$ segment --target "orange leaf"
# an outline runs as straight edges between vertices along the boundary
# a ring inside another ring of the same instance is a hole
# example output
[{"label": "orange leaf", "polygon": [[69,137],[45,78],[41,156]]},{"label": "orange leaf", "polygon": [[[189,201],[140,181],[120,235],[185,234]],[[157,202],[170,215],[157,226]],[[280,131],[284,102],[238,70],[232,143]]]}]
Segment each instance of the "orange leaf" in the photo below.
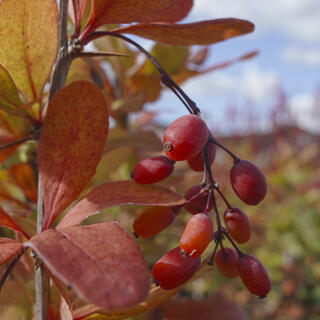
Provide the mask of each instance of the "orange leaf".
[{"label": "orange leaf", "polygon": [[222,41],[237,36],[249,33],[254,30],[254,24],[248,21],[234,18],[224,18],[226,19],[221,19],[202,21],[194,23],[184,24],[152,23],[138,24],[120,28],[113,30],[114,32],[135,34],[136,35],[159,42],[180,46],[186,46],[198,44],[199,45],[207,45]]},{"label": "orange leaf", "polygon": [[56,0],[1,0],[0,5],[0,62],[8,71],[16,85],[30,100],[36,99],[40,95],[50,73],[56,57],[58,42],[58,13]]},{"label": "orange leaf", "polygon": [[24,192],[31,201],[36,202],[37,202],[37,185],[35,176],[31,166],[27,163],[18,163],[20,164],[13,165],[10,167],[9,172],[11,176],[17,184]]},{"label": "orange leaf", "polygon": [[41,183],[43,187],[44,194],[45,214],[44,218],[43,229],[48,228],[62,211],[75,200],[89,180],[94,174],[98,163],[102,155],[108,131],[108,107],[102,92],[97,86],[89,82],[82,81],[72,83],[58,92],[54,97],[49,105],[47,114],[40,138],[38,156]]},{"label": "orange leaf", "polygon": [[40,257],[48,269],[56,276],[73,287],[80,296],[93,303],[109,310],[117,310],[134,305],[143,300],[147,296],[150,285],[149,274],[146,264],[137,243],[115,222],[110,222],[87,226],[59,228],[60,230],[47,230],[33,237],[24,245],[32,248]]},{"label": "orange leaf", "polygon": [[130,180],[126,181],[115,181],[104,184],[91,191],[86,197],[81,200],[71,209],[67,213],[57,226],[59,229],[63,227],[70,226],[78,224],[88,217],[99,212],[104,209],[110,207],[125,204],[152,205],[157,206],[171,206],[184,204],[185,199],[172,191],[156,185],[140,185]]},{"label": "orange leaf", "polygon": [[15,256],[23,249],[22,242],[7,238],[0,238],[0,265],[1,265],[7,262],[12,258]]},{"label": "orange leaf", "polygon": [[130,23],[133,22],[149,22],[153,21],[172,22],[180,20],[188,14],[193,4],[193,0],[92,0],[92,15],[88,23],[88,25],[92,24],[95,28],[101,25],[106,24]]},{"label": "orange leaf", "polygon": [[28,239],[30,238],[26,232],[19,227],[15,221],[4,211],[2,207],[0,207],[0,225],[12,229],[21,233]]}]

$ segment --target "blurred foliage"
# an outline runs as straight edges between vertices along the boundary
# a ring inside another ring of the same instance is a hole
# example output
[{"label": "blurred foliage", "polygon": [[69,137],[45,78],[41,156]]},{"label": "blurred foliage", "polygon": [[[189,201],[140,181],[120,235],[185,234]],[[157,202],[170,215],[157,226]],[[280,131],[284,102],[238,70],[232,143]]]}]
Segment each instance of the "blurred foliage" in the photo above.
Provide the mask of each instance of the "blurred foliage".
[{"label": "blurred foliage", "polygon": [[[268,196],[258,207],[250,207],[241,203],[234,194],[229,182],[229,171],[233,162],[222,150],[218,150],[213,167],[214,176],[230,203],[241,208],[247,213],[252,224],[253,235],[248,244],[240,246],[243,251],[256,255],[269,270],[273,288],[268,298],[260,301],[246,290],[239,279],[225,279],[215,269],[191,283],[181,290],[175,300],[151,312],[140,315],[136,319],[282,319],[320,319],[320,290],[318,283],[320,276],[320,204],[319,200],[320,178],[320,137],[301,130],[294,126],[285,126],[274,122],[273,130],[263,134],[252,132],[225,137],[214,135],[217,139],[240,157],[256,163],[265,173],[268,183]],[[164,129],[156,121],[155,115],[144,111],[145,103],[157,100],[163,89],[160,84],[160,77],[151,64],[118,39],[96,40],[96,47],[104,51],[129,54],[130,58],[114,57],[92,59],[88,58],[75,60],[71,66],[68,82],[76,80],[91,80],[101,87],[106,97],[111,102],[112,125],[105,151],[94,176],[82,195],[106,181],[130,179],[131,170],[138,161],[162,153],[161,135]],[[35,233],[36,187],[37,170],[35,166],[36,156],[34,143],[28,143],[0,152],[2,167],[0,171],[0,205],[31,235]],[[0,297],[0,318],[4,320],[11,319],[31,319],[31,307],[34,300],[32,259],[28,254],[19,263],[6,284]],[[209,49],[205,48],[195,50],[185,47],[173,47],[157,44],[150,50],[168,72],[180,84],[192,77],[239,62],[255,55],[251,54],[214,66],[203,68]],[[181,234],[191,214],[182,209],[174,223],[159,235],[150,240],[137,239],[150,268],[167,251],[177,246]],[[142,211],[143,207],[127,205],[108,209],[86,220],[85,224],[117,220],[132,234],[132,221]],[[201,183],[203,175],[191,171],[184,161],[175,164],[174,174],[161,184],[181,194],[185,193],[192,185]],[[0,110],[0,136],[1,144],[23,137],[30,126],[26,119],[11,117]],[[0,226],[0,236],[17,238],[21,236]],[[83,303],[73,297],[74,307],[80,307]],[[205,252],[204,257],[209,256],[213,249],[213,243]],[[220,198],[218,203],[221,214],[225,208]],[[2,275],[5,269],[3,265],[0,269]],[[33,116],[33,111],[29,111],[29,118]],[[246,114],[242,114],[242,119],[246,119]],[[251,117],[247,114],[248,124]]]}]

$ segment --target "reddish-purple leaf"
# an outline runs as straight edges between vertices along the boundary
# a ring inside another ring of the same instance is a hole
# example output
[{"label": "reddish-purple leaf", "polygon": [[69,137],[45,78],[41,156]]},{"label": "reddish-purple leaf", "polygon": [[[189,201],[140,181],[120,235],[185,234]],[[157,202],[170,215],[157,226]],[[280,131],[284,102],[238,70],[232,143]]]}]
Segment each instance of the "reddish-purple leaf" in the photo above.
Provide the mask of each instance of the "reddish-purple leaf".
[{"label": "reddish-purple leaf", "polygon": [[92,25],[95,27],[105,24],[116,24],[120,23],[143,22],[159,21],[166,22],[173,22],[178,21],[185,17],[191,9],[193,4],[193,0],[92,0],[92,13],[88,25]]},{"label": "reddish-purple leaf", "polygon": [[58,231],[53,229],[47,230],[35,236],[25,243],[25,247],[31,247],[43,261],[50,272],[74,288],[81,297],[97,305],[109,310],[117,310],[131,306],[145,299],[148,293],[150,282],[149,272],[139,247],[132,237],[125,232],[115,221],[87,226],[74,226],[62,228]]},{"label": "reddish-purple leaf", "polygon": [[30,238],[28,234],[9,216],[3,209],[4,208],[0,207],[0,226],[4,226],[8,228],[12,229],[21,233],[28,239]]},{"label": "reddish-purple leaf", "polygon": [[254,30],[254,24],[248,21],[234,18],[226,18],[224,19],[209,20],[186,24],[153,23],[143,23],[120,28],[113,30],[113,32],[134,34],[145,38],[168,44],[182,46],[197,45],[207,45],[222,41],[237,36],[249,33]]},{"label": "reddish-purple leaf", "polygon": [[45,216],[44,218],[43,229],[48,228],[52,224],[54,220],[68,205],[74,201],[94,174],[98,163],[102,155],[108,131],[108,107],[102,92],[98,87],[90,82],[82,81],[77,81],[60,90],[54,97],[50,103],[44,125],[42,129],[39,144],[38,158],[41,183],[44,191]]},{"label": "reddish-purple leaf", "polygon": [[92,191],[72,208],[67,213],[58,225],[57,228],[76,225],[80,223],[88,217],[99,212],[104,209],[110,207],[125,204],[129,204],[161,206],[169,206],[182,205],[185,203],[185,199],[176,193],[172,191],[156,185],[143,185],[137,184],[131,180],[126,181],[116,181],[103,184]]},{"label": "reddish-purple leaf", "polygon": [[7,238],[0,238],[0,265],[1,265],[7,262],[12,258],[18,254],[23,248],[22,242],[15,240]]},{"label": "reddish-purple leaf", "polygon": [[169,22],[171,23],[176,22],[182,19],[188,15],[193,6],[193,0],[174,0],[176,1],[171,1],[170,4],[160,10],[157,11],[152,13],[149,17],[145,17],[144,21],[141,20],[141,22],[156,22],[154,21],[163,22]]}]

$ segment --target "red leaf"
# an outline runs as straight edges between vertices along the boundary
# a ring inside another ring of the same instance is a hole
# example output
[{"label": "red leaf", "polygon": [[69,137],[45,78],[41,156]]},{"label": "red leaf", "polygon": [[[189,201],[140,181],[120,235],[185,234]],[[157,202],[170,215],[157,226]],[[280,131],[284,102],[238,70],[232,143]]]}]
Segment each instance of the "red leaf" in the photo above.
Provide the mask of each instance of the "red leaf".
[{"label": "red leaf", "polygon": [[94,174],[99,160],[100,160],[105,143],[108,131],[108,107],[103,94],[99,88],[90,82],[82,81],[77,81],[60,90],[54,97],[49,105],[47,114],[44,125],[41,132],[38,155],[40,177],[44,192],[45,213],[43,229],[47,228],[52,224],[54,220],[68,205],[74,201]]},{"label": "red leaf", "polygon": [[134,181],[129,180],[127,181],[115,181],[104,184],[91,191],[86,197],[81,200],[71,209],[67,213],[58,225],[57,228],[76,225],[80,223],[85,219],[90,216],[97,213],[106,208],[119,205],[126,204],[151,205],[158,206],[166,206],[183,205],[185,201],[181,196],[167,189],[154,185],[140,185],[135,183]]},{"label": "red leaf", "polygon": [[153,21],[172,22],[180,20],[186,16],[192,7],[193,3],[193,0],[92,0],[92,6],[93,10],[92,15],[87,25],[91,24],[95,27],[105,24],[129,23],[134,22],[149,22]]},{"label": "red leaf", "polygon": [[118,310],[133,305],[145,299],[150,286],[149,273],[145,261],[137,244],[115,221],[87,226],[67,227],[56,230],[47,230],[33,237],[24,245],[32,248],[40,257],[51,272],[63,281],[71,285],[80,296],[93,303],[109,310]]},{"label": "red leaf", "polygon": [[23,248],[22,242],[7,238],[0,238],[0,265],[1,265],[7,262],[12,258],[18,254]]},{"label": "red leaf", "polygon": [[19,232],[21,233],[28,239],[30,238],[28,234],[18,226],[16,222],[0,207],[0,225],[3,226],[4,226]]},{"label": "red leaf", "polygon": [[230,38],[248,33],[254,31],[254,24],[248,21],[232,18],[224,18],[226,19],[221,19],[202,21],[194,23],[184,24],[152,23],[138,24],[120,28],[113,30],[114,32],[135,34],[136,35],[159,42],[180,46],[186,46],[198,44],[199,45],[207,45],[226,40]]}]

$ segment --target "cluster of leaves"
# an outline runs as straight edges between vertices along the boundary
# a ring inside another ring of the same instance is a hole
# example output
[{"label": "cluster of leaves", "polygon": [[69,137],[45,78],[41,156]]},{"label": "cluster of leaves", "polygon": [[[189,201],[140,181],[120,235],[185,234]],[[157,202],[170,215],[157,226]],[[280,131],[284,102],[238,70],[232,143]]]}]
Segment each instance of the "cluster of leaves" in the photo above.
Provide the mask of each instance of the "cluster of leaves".
[{"label": "cluster of leaves", "polygon": [[[167,300],[181,288],[165,293],[159,288],[150,288],[150,275],[146,264],[151,247],[143,255],[135,240],[122,228],[128,226],[136,207],[116,207],[121,205],[175,206],[184,204],[185,199],[168,187],[178,180],[178,175],[161,186],[141,186],[128,179],[133,162],[147,150],[157,152],[162,148],[156,132],[147,128],[154,116],[143,112],[138,121],[129,123],[129,114],[142,110],[145,103],[155,101],[161,93],[161,83],[177,92],[177,85],[190,78],[253,57],[255,52],[206,68],[202,67],[209,50],[205,47],[194,53],[188,46],[196,44],[207,45],[253,31],[253,23],[237,19],[219,19],[186,24],[177,24],[192,8],[193,1],[170,0],[138,1],[73,1],[74,28],[71,33],[65,73],[70,69],[66,80],[67,86],[55,93],[53,89],[61,79],[52,78],[47,92],[45,85],[52,71],[59,48],[58,23],[58,8],[55,0],[38,1],[24,0],[1,0],[0,6],[0,141],[8,147],[0,150],[1,167],[0,196],[1,203],[0,218],[1,231],[0,246],[0,265],[12,260],[6,272],[21,258],[4,288],[12,296],[17,287],[28,293],[11,299],[1,297],[1,318],[31,317],[34,300],[31,288],[34,275],[33,264],[29,248],[42,260],[52,279],[51,319],[66,319],[71,316],[75,319],[83,319],[100,312],[105,317],[123,317],[151,309]],[[150,53],[158,60],[145,60],[142,64],[136,64],[140,53],[131,49],[121,41],[126,40],[144,54],[145,50],[122,34],[132,34],[161,42],[154,45]],[[83,226],[79,226],[85,219],[110,207],[121,222],[122,227],[109,216],[96,218],[99,223],[91,224],[89,218]],[[40,230],[36,231],[37,202],[40,211],[42,194],[44,201],[44,216]],[[83,52],[83,46],[93,40],[98,52]],[[73,296],[73,292],[95,305],[86,305]],[[42,186],[41,190],[36,189],[38,176]],[[109,117],[114,120],[114,127],[109,128]],[[159,75],[158,59],[164,70]],[[33,141],[24,143],[28,140],[39,140],[38,147]],[[59,64],[60,54],[55,68],[62,68]],[[205,262],[200,274],[206,269]],[[103,69],[105,62],[109,67]]]}]

